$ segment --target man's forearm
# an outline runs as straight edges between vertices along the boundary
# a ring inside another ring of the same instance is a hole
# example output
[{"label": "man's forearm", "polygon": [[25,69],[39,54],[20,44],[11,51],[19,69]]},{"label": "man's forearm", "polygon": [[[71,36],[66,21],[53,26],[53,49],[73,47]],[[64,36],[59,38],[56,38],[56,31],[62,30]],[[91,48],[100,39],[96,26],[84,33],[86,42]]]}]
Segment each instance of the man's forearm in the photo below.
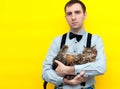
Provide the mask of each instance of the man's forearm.
[{"label": "man's forearm", "polygon": [[74,66],[66,66],[66,75],[74,75],[75,74],[75,70]]},{"label": "man's forearm", "polygon": [[86,82],[87,81],[89,77],[83,77],[83,76],[85,73],[85,71],[82,71],[80,74],[76,75],[73,79],[69,80],[65,78],[64,77],[63,82],[69,85],[77,85],[81,83],[82,82]]}]

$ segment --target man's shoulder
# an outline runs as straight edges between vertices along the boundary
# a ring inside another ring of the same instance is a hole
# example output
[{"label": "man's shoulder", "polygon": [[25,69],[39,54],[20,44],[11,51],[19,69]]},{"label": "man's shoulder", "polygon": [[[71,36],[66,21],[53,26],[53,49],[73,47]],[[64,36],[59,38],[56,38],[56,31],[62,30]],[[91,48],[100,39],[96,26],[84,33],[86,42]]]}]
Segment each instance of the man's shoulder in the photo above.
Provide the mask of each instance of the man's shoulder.
[{"label": "man's shoulder", "polygon": [[53,38],[53,42],[57,44],[60,44],[63,36],[64,34],[65,33],[61,34]]},{"label": "man's shoulder", "polygon": [[58,41],[59,39],[59,42],[62,38],[62,35],[61,35],[54,37],[54,40]]},{"label": "man's shoulder", "polygon": [[67,37],[67,33],[63,33],[63,34],[61,34],[55,37],[54,40],[59,41],[61,41],[64,34],[65,35],[66,34]]},{"label": "man's shoulder", "polygon": [[92,43],[95,44],[103,41],[102,40],[102,39],[100,35],[96,34],[92,34]]},{"label": "man's shoulder", "polygon": [[101,36],[97,34],[92,34],[92,38],[98,40],[96,39],[101,39]]}]

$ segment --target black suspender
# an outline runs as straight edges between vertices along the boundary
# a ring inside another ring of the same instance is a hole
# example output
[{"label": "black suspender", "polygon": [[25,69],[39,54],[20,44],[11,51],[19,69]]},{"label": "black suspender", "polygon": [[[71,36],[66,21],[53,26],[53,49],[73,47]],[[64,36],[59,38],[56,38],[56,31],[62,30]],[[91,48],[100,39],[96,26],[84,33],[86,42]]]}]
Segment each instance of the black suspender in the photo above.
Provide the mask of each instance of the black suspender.
[{"label": "black suspender", "polygon": [[60,48],[60,50],[65,43],[67,34],[67,33],[63,34],[61,42]]},{"label": "black suspender", "polygon": [[87,41],[86,47],[90,48],[91,46],[91,41],[92,35],[93,34],[89,33],[88,32]]},{"label": "black suspender", "polygon": [[47,85],[48,82],[46,81],[44,81],[43,85],[44,89],[46,89]]}]

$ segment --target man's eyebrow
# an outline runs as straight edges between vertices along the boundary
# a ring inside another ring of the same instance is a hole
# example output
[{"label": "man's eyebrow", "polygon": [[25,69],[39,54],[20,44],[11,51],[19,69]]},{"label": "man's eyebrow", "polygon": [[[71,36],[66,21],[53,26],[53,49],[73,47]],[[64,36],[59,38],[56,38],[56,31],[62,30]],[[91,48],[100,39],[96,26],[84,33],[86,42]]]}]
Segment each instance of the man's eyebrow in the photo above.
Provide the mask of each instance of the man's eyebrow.
[{"label": "man's eyebrow", "polygon": [[68,13],[73,13],[71,11],[67,11],[69,12],[65,12]]},{"label": "man's eyebrow", "polygon": [[77,10],[74,12],[81,12],[81,10]]},{"label": "man's eyebrow", "polygon": [[69,11],[65,13],[68,15],[73,14],[71,13],[73,12]]},{"label": "man's eyebrow", "polygon": [[74,10],[77,11],[82,11],[80,10]]}]

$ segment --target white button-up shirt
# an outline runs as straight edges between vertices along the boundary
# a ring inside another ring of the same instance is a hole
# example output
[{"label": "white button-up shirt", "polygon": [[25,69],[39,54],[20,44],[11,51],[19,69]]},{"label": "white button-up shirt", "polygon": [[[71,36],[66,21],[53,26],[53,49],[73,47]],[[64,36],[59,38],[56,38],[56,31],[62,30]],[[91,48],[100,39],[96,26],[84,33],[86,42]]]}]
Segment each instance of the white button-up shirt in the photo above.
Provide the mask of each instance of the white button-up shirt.
[{"label": "white button-up shirt", "polygon": [[[87,71],[86,72],[84,76],[88,76],[90,77],[86,82],[85,88],[86,87],[90,87],[88,86],[94,85],[95,81],[94,76],[95,76],[99,75],[104,74],[104,73],[106,69],[106,58],[104,52],[104,48],[102,40],[98,35],[92,35],[91,43],[91,47],[95,45],[96,45],[97,52],[96,61],[87,63],[85,64],[80,65],[76,65],[74,66],[75,68],[75,74],[79,73],[83,70]],[[49,50],[43,65],[43,71],[42,76],[43,80],[50,82],[56,85],[57,86],[59,86],[62,82],[63,84],[63,89],[80,89],[80,84],[75,86],[68,85],[64,84],[63,79],[63,77],[58,76],[54,70],[52,69],[52,65],[54,57],[56,56],[60,49],[61,42],[62,36],[59,36],[55,38],[52,43]],[[65,44],[68,45],[68,51],[66,52],[73,54],[75,54],[82,53],[82,52],[84,48],[83,46],[86,46],[87,38],[88,33],[84,30],[82,30],[79,34],[79,35],[83,35],[82,39],[78,42],[77,42],[76,38],[74,38],[70,40],[69,38],[69,34],[70,32],[67,33],[66,41]]]}]

